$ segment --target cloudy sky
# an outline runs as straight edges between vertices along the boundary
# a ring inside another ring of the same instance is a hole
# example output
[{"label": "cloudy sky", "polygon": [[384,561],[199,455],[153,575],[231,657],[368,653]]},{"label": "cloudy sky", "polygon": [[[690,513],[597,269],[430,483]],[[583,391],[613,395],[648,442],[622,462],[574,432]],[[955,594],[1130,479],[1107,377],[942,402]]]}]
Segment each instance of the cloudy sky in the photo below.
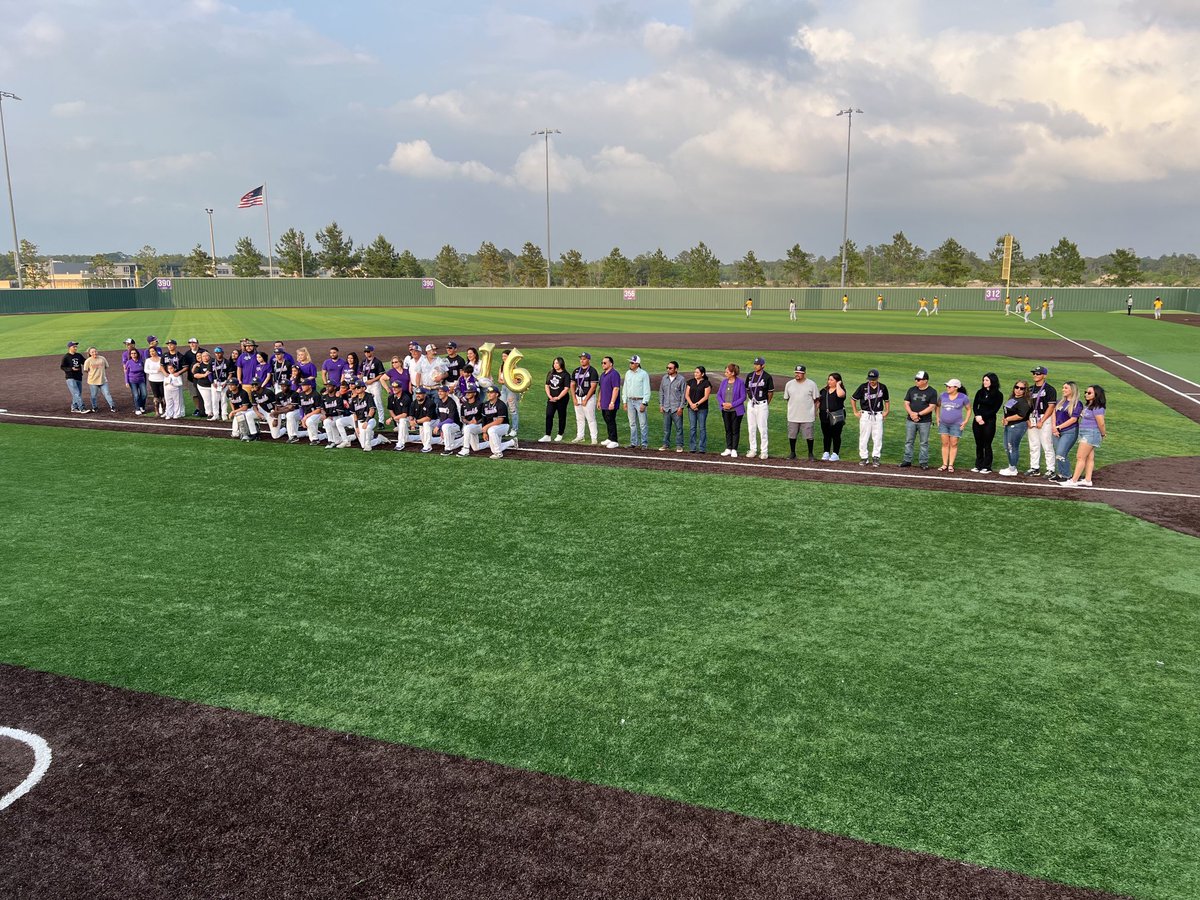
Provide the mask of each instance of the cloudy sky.
[{"label": "cloudy sky", "polygon": [[207,206],[214,207],[218,254],[246,233],[265,249],[263,212],[235,209],[240,194],[266,181],[275,237],[290,225],[310,233],[335,219],[360,243],[382,232],[398,246],[431,257],[445,242],[469,252],[486,239],[517,251],[526,240],[545,243],[545,148],[535,129],[560,128],[549,144],[554,256],[573,246],[594,259],[618,244],[629,256],[661,246],[671,256],[703,239],[726,261],[753,249],[762,258],[778,258],[795,242],[818,254],[835,254],[842,230],[847,121],[837,110],[858,106],[853,128],[850,233],[860,246],[886,241],[899,229],[928,250],[951,235],[983,255],[1006,229],[1015,232],[1030,256],[1068,235],[1089,256],[1128,246],[1148,255],[1197,251],[1200,153],[1200,4],[1193,0],[1018,0],[989,4],[944,0],[720,0],[403,3],[363,0],[343,4],[146,0],[0,0],[6,40],[0,59],[0,88],[23,98],[4,104],[19,231],[48,252],[134,251],[147,242],[169,253],[208,243]]}]

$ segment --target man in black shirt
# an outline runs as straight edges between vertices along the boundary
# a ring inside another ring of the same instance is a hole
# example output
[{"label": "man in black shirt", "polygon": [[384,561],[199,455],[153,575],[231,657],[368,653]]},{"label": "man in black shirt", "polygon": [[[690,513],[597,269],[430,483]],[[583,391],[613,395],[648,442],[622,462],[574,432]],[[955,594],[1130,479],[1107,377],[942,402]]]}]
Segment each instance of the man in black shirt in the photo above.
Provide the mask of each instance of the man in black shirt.
[{"label": "man in black shirt", "polygon": [[354,383],[352,391],[351,414],[354,419],[355,434],[361,448],[365,452],[371,450],[377,442],[374,432],[377,412],[374,399],[367,391],[367,386],[361,379]]},{"label": "man in black shirt", "polygon": [[867,372],[867,381],[860,385],[852,395],[852,406],[860,426],[859,447],[860,466],[867,466],[869,458],[868,454],[873,443],[873,451],[870,455],[871,464],[875,467],[879,467],[882,448],[884,420],[890,412],[890,399],[887,386],[879,381],[879,370],[872,368]]},{"label": "man in black shirt", "polygon": [[192,368],[200,359],[201,354],[205,351],[200,346],[197,338],[188,338],[188,347],[181,355],[186,373],[186,380],[189,386],[193,407],[192,417],[205,417],[207,413],[200,388],[201,386],[195,379]]},{"label": "man in black shirt", "polygon": [[460,410],[463,436],[459,456],[468,457],[471,451],[476,451],[480,449],[480,441],[483,431],[483,405],[478,397],[478,390],[472,385],[467,388]]},{"label": "man in black shirt", "polygon": [[435,407],[437,414],[433,432],[440,437],[443,447],[442,456],[448,456],[463,445],[460,414],[458,406],[451,394],[449,385],[444,382],[438,387]]},{"label": "man in black shirt", "polygon": [[231,380],[228,384],[227,392],[232,426],[232,436],[239,437],[244,441],[257,440],[257,427],[251,394],[242,388],[237,381]]},{"label": "man in black shirt", "polygon": [[389,413],[387,423],[394,424],[397,430],[397,441],[394,450],[403,452],[408,438],[408,415],[412,402],[411,396],[403,387],[403,383],[398,379],[391,383],[391,392],[388,398],[387,407]]},{"label": "man in black shirt", "polygon": [[375,349],[373,345],[365,345],[364,350],[364,357],[361,362],[359,376],[364,382],[368,393],[374,401],[373,405],[376,410],[378,419],[378,428],[384,425],[385,413],[384,396],[382,380],[385,373],[385,367],[382,361],[375,356]]},{"label": "man in black shirt", "polygon": [[263,421],[267,422],[272,438],[277,438],[278,436],[272,414],[279,402],[276,394],[271,389],[269,384],[261,384],[256,381],[251,383],[251,399],[257,414]]},{"label": "man in black shirt", "polygon": [[76,413],[84,414],[88,412],[83,403],[82,390],[82,384],[84,357],[78,351],[78,342],[70,341],[67,346],[67,351],[61,360],[60,369],[64,372],[66,383],[72,398],[70,410]]},{"label": "man in black shirt", "polygon": [[426,453],[432,452],[432,440],[434,423],[436,419],[436,407],[432,397],[428,396],[426,386],[419,386],[415,389],[408,415],[408,423],[411,430],[416,431],[422,445],[421,452]]},{"label": "man in black shirt", "polygon": [[464,359],[458,355],[458,346],[456,342],[451,341],[447,343],[447,354],[445,361],[447,370],[446,375],[446,383],[450,385],[452,394],[455,392],[458,381],[462,374],[463,367],[466,363]]},{"label": "man in black shirt", "polygon": [[516,438],[507,441],[503,440],[509,434],[509,411],[507,405],[501,400],[499,387],[493,385],[488,388],[487,397],[482,409],[483,429],[483,436],[488,442],[492,450],[491,459],[496,460],[503,458],[505,449],[519,449]]},{"label": "man in black shirt", "polygon": [[299,393],[295,400],[295,408],[287,414],[285,418],[289,443],[296,443],[300,441],[299,432],[301,428],[307,428],[309,436],[310,443],[315,442],[321,407],[321,399],[314,389],[314,384],[312,380],[306,379],[301,382]]},{"label": "man in black shirt", "polygon": [[918,462],[922,470],[928,470],[929,444],[929,437],[932,424],[932,416],[938,405],[938,395],[936,390],[929,385],[929,374],[923,370],[917,372],[914,378],[914,387],[910,388],[906,394],[904,403],[906,415],[906,433],[903,457],[899,467],[908,467],[912,465],[914,439],[919,435],[920,442]]}]

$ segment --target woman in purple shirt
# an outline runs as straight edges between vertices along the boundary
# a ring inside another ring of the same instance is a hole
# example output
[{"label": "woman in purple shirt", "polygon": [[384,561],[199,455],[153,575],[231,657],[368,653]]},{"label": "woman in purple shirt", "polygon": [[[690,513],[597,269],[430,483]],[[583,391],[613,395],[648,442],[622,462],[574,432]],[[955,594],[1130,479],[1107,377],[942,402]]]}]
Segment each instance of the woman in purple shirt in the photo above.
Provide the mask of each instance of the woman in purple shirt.
[{"label": "woman in purple shirt", "polygon": [[1069,452],[1077,440],[1079,428],[1078,423],[1084,407],[1078,396],[1078,388],[1076,382],[1068,381],[1062,385],[1059,400],[1054,409],[1053,429],[1055,453],[1054,471],[1049,475],[1049,480],[1053,482],[1066,481],[1071,474],[1069,466]]},{"label": "woman in purple shirt", "polygon": [[252,374],[252,381],[258,382],[261,385],[267,385],[271,383],[272,365],[270,359],[266,351],[257,351],[255,355],[256,362],[254,370]]},{"label": "woman in purple shirt", "polygon": [[953,472],[963,426],[968,421],[971,403],[962,389],[961,381],[953,378],[946,382],[946,390],[939,396],[938,419],[938,431],[941,443],[942,464],[938,471]]},{"label": "woman in purple shirt", "polygon": [[143,362],[141,355],[136,347],[131,347],[123,364],[125,381],[131,392],[134,414],[138,416],[144,415],[147,396],[147,388]]},{"label": "woman in purple shirt", "polygon": [[740,427],[745,414],[746,391],[744,382],[740,380],[740,367],[735,363],[729,363],[725,369],[724,375],[717,392],[725,430],[726,448],[721,455],[736,458],[740,439]]},{"label": "woman in purple shirt", "polygon": [[295,361],[300,371],[301,380],[311,380],[315,386],[317,375],[317,368],[311,357],[310,353],[306,347],[300,347],[297,351]]},{"label": "woman in purple shirt", "polygon": [[1062,487],[1092,486],[1095,450],[1099,447],[1107,432],[1105,420],[1106,408],[1106,394],[1099,385],[1091,385],[1084,391],[1084,406],[1080,414],[1078,446],[1073,479],[1057,482]]}]

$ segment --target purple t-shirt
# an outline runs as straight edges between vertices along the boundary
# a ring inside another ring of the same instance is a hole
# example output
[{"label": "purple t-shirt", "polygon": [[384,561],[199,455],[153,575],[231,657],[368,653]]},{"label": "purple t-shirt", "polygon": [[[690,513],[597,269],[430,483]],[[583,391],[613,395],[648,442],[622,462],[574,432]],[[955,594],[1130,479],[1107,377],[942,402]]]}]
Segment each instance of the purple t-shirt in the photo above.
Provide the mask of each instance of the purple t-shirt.
[{"label": "purple t-shirt", "polygon": [[[620,402],[619,391],[621,383],[620,374],[613,368],[600,375],[598,407],[602,409],[611,409],[619,407]],[[617,400],[613,400],[614,389],[618,391]]]},{"label": "purple t-shirt", "polygon": [[[1067,408],[1060,406],[1056,406],[1055,411],[1055,426],[1061,430],[1063,429],[1063,423],[1072,418],[1078,419],[1083,407],[1081,401],[1076,401]],[[1078,420],[1066,429],[1068,431],[1078,428]]]},{"label": "purple t-shirt", "polygon": [[145,381],[145,377],[142,360],[126,359],[123,365],[125,377],[125,383],[130,384],[141,383]]},{"label": "purple t-shirt", "polygon": [[338,359],[326,359],[322,364],[322,370],[325,376],[327,383],[337,384],[341,384],[343,379],[343,374],[347,367],[345,360],[339,357]]},{"label": "purple t-shirt", "polygon": [[1096,417],[1103,417],[1105,414],[1105,407],[1091,408],[1085,407],[1082,411],[1080,417],[1080,429],[1099,432],[1099,427],[1096,421]]},{"label": "purple t-shirt", "polygon": [[311,380],[315,381],[317,374],[317,369],[315,364],[311,362],[299,364],[299,368],[302,378],[306,380]]},{"label": "purple t-shirt", "polygon": [[961,425],[964,420],[964,411],[969,401],[964,392],[960,391],[952,398],[948,391],[941,393],[939,400],[941,411],[939,420],[941,424],[950,425]]},{"label": "purple t-shirt", "polygon": [[405,370],[398,370],[393,366],[385,372],[390,384],[400,383],[405,392],[409,392],[411,387],[411,379],[409,373]]}]

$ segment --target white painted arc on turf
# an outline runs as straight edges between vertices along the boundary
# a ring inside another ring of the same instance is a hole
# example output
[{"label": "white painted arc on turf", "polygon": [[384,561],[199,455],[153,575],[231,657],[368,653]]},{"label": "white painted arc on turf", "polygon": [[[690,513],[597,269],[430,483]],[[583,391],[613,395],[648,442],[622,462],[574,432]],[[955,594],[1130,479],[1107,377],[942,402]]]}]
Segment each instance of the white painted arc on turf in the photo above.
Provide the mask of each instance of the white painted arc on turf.
[{"label": "white painted arc on turf", "polygon": [[[866,477],[947,482],[956,484],[973,483],[996,486],[1007,483],[993,479],[879,471],[862,472],[851,469],[836,469],[798,465],[787,467],[787,471],[813,472],[844,477]],[[186,431],[216,431],[227,434],[229,429],[209,426],[169,423],[143,422],[107,419],[86,419],[83,424],[156,425],[177,428]],[[523,447],[516,453],[525,454],[530,453],[594,458],[636,459],[640,457],[625,453],[615,457],[583,451],[541,449],[533,447]],[[1078,489],[1118,493],[1200,500],[1200,495],[1175,492],[1150,491],[1134,489],[1094,487]],[[714,459],[684,460],[690,465],[702,466],[752,468],[779,471],[779,467],[759,463],[724,461]],[[7,417],[57,421],[81,421],[78,417],[15,413],[9,412]],[[1060,489],[1052,485],[1033,482],[1013,482],[1024,486],[1047,490],[1049,496],[1056,495]],[[659,457],[646,456],[641,458],[655,459]]]},{"label": "white painted arc on turf", "polygon": [[1140,364],[1159,371],[1187,384],[1200,388],[1200,384],[1177,375],[1176,374],[1135,357],[1127,354],[1127,358],[1132,360]]},{"label": "white painted arc on turf", "polygon": [[23,781],[15,788],[0,798],[0,812],[30,791],[42,778],[52,762],[52,751],[47,742],[40,736],[20,729],[0,726],[0,737],[7,737],[27,745],[32,749],[35,759],[33,768]]},{"label": "white painted arc on turf", "polygon": [[127,426],[135,426],[171,428],[187,431],[213,431],[226,434],[230,433],[230,427],[170,422],[151,419],[143,419],[125,420],[98,418],[91,416],[82,416],[77,414],[69,416],[18,413],[13,411],[3,411],[1,414],[14,418],[21,418],[41,420],[78,422],[82,424],[111,424]]},{"label": "white painted arc on turf", "polygon": [[[1079,342],[1036,322],[1031,322],[1036,326],[1093,354],[1093,357],[1105,359],[1114,364],[1120,366],[1149,381],[1200,406],[1200,400],[1176,389],[1105,354],[1099,353]],[[1172,377],[1190,384],[1192,383],[1166,370],[1158,369]]]}]

